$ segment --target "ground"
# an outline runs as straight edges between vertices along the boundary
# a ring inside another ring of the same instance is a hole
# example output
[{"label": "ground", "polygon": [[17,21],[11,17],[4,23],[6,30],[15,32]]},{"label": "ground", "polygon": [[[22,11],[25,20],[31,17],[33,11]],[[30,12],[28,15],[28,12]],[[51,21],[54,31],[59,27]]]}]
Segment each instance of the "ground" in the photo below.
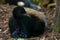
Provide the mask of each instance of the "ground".
[{"label": "ground", "polygon": [[[9,18],[12,16],[12,13],[11,13],[14,7],[13,6],[9,6],[9,5],[0,5],[0,40],[16,40],[12,38],[11,39],[10,32],[9,32],[9,27],[8,27]],[[48,32],[45,34],[41,38],[40,37],[36,37],[36,38],[31,38],[27,40],[59,40],[60,39],[60,35],[58,35],[56,33],[54,33],[52,31],[51,32]],[[53,25],[54,23],[52,22],[54,20],[52,19],[55,16],[55,14],[54,15],[53,14],[48,14],[49,13],[49,10],[48,11],[45,11],[46,14],[45,15],[47,16],[48,19],[48,25],[49,25],[49,27],[51,27],[51,25]],[[51,13],[55,11],[53,10]],[[52,16],[53,15],[53,16]]]}]

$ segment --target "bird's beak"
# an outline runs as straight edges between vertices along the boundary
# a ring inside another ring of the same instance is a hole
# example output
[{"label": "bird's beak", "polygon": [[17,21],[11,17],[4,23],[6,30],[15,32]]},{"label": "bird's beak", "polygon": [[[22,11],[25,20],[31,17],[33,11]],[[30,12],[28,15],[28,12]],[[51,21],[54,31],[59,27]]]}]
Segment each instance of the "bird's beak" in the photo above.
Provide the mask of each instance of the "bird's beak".
[{"label": "bird's beak", "polygon": [[24,2],[17,2],[17,5],[20,6],[24,6],[25,5]]}]

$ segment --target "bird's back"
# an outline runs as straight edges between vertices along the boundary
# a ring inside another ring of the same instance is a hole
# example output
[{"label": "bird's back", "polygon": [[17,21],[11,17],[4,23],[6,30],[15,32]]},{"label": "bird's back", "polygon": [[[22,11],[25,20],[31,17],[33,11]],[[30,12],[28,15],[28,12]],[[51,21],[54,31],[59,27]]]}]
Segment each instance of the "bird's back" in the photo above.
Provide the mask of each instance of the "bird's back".
[{"label": "bird's back", "polygon": [[30,36],[35,37],[39,36],[44,33],[45,24],[44,21],[42,21],[38,18],[35,16],[31,15],[30,14],[31,18],[28,25],[27,24],[28,34],[29,32]]}]

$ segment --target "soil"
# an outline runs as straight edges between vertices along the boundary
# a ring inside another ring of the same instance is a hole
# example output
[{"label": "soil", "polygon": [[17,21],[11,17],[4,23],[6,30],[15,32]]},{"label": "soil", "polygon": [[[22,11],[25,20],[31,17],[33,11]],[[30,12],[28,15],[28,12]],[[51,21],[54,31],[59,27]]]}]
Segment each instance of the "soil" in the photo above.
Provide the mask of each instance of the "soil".
[{"label": "soil", "polygon": [[[8,23],[9,23],[9,19],[12,16],[12,11],[15,6],[13,6],[11,5],[10,7],[8,4],[7,5],[0,5],[0,40],[16,40],[14,38],[11,38],[10,34],[11,35],[9,31],[9,26]],[[58,35],[58,34],[54,33],[52,31],[50,32],[45,33],[42,37],[31,38],[27,40],[60,40],[60,35]],[[50,12],[48,11],[45,12],[48,20],[48,25],[51,28],[51,25],[55,24],[53,23],[53,15],[51,11]],[[53,10],[54,13],[54,10]],[[50,12],[51,12],[51,13]],[[55,15],[55,14],[54,15]]]}]

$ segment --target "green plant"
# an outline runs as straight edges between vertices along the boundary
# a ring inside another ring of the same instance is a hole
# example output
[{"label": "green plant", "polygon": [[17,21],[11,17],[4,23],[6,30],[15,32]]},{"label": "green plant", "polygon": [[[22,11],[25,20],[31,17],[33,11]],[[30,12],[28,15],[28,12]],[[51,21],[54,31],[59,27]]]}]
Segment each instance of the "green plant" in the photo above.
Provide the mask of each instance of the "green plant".
[{"label": "green plant", "polygon": [[43,1],[41,0],[31,0],[31,2],[37,5],[42,6],[43,5]]}]

